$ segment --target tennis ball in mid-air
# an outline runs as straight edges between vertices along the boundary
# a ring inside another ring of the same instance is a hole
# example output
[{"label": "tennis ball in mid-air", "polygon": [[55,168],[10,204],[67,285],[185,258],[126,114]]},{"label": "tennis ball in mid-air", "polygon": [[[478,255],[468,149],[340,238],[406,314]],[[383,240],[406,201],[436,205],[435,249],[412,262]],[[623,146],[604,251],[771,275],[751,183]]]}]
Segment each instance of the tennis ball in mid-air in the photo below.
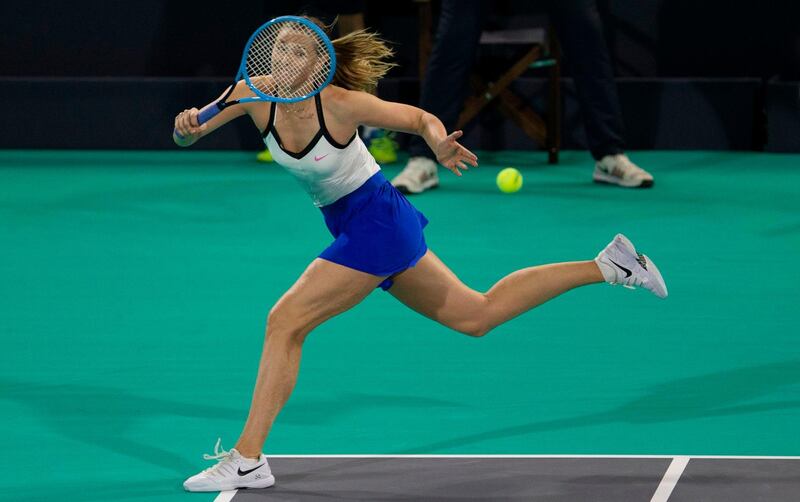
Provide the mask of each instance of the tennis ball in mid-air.
[{"label": "tennis ball in mid-air", "polygon": [[523,178],[521,174],[516,168],[509,167],[500,171],[496,180],[497,185],[500,190],[505,193],[513,193],[519,191],[523,183]]}]

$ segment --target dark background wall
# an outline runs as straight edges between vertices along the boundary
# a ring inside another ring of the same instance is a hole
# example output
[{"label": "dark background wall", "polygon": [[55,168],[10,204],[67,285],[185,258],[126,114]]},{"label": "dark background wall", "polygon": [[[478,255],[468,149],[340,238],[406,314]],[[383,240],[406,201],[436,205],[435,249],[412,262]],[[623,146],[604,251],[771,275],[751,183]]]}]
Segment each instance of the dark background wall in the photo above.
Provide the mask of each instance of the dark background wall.
[{"label": "dark background wall", "polygon": [[[321,15],[359,6],[359,2],[254,1],[233,3],[217,2],[145,0],[132,1],[106,0],[84,0],[77,2],[30,0],[23,2],[0,2],[0,76],[228,76],[235,67],[242,47],[250,33],[264,21],[276,15],[303,12]],[[784,0],[754,2],[741,0],[598,0],[617,74],[622,77],[779,77],[789,80],[800,80],[800,2]],[[410,0],[364,1],[368,24],[382,33],[396,47],[400,66],[390,77],[417,76],[417,5]],[[490,25],[546,11],[547,1],[493,0]]]},{"label": "dark background wall", "polygon": [[[414,103],[418,97],[418,4],[410,0],[241,2],[231,5],[182,0],[80,1],[30,0],[26,2],[0,2],[0,104],[13,128],[0,129],[0,148],[171,148],[168,131],[173,111],[210,101],[235,71],[245,40],[256,27],[276,15],[304,12],[330,19],[335,13],[358,9],[363,3],[368,26],[380,32],[395,47],[398,65],[378,90],[383,97]],[[692,148],[800,151],[800,1],[597,0],[617,77],[630,148]],[[533,143],[490,108],[467,136],[471,146],[486,148],[536,148]],[[494,0],[487,28],[541,22],[551,0]],[[565,55],[564,147],[585,148],[581,117],[570,82],[569,56]],[[247,125],[242,123],[203,145],[208,148],[259,148],[258,138],[247,134]],[[541,75],[534,72],[514,87],[540,109],[544,109]],[[89,126],[108,114],[113,109],[128,122],[105,125],[102,131]],[[432,2],[434,15],[440,2]]]}]

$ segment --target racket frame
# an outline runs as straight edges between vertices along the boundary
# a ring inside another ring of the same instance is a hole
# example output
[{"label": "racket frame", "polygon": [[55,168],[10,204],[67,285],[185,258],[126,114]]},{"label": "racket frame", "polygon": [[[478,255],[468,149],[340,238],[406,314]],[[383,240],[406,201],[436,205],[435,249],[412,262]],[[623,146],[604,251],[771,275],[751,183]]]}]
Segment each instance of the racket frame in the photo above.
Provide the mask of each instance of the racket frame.
[{"label": "racket frame", "polygon": [[[329,38],[320,27],[308,19],[296,16],[280,16],[265,23],[255,30],[246,43],[237,73],[233,83],[222,97],[201,109],[198,115],[198,124],[203,124],[229,106],[242,103],[261,101],[269,102],[290,103],[302,101],[312,97],[321,92],[333,79],[336,69],[336,57],[333,45]],[[331,68],[326,80],[313,91],[305,95],[289,98],[283,98],[266,94],[258,90],[256,86],[251,82],[250,77],[247,73],[247,57],[251,46],[258,35],[273,25],[282,22],[295,22],[301,24],[315,32],[323,43],[329,55]],[[257,95],[230,101],[226,101],[240,80],[244,80],[249,89]],[[176,136],[181,137],[175,130]]]}]

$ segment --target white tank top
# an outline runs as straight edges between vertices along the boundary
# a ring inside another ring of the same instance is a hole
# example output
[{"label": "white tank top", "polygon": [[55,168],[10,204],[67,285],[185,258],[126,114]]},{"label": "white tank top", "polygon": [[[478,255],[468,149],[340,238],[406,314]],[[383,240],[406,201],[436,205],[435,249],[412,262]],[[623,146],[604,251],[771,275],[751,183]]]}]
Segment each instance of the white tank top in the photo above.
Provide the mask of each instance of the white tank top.
[{"label": "white tank top", "polygon": [[357,133],[344,145],[338,143],[332,138],[325,125],[320,95],[316,94],[315,101],[320,130],[303,150],[297,153],[290,152],[284,149],[279,135],[274,126],[275,112],[275,103],[271,104],[268,125],[261,135],[274,160],[295,177],[309,194],[315,206],[320,207],[328,205],[354,191],[381,169]]}]

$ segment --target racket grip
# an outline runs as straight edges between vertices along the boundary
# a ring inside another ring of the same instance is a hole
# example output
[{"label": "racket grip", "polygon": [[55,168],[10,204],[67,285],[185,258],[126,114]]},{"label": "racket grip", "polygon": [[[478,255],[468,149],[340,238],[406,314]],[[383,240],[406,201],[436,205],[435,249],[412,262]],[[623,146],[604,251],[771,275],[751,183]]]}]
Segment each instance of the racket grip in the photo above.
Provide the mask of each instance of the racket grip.
[{"label": "racket grip", "polygon": [[208,121],[221,112],[222,109],[218,106],[217,101],[206,106],[199,111],[198,116],[198,123],[201,125]]},{"label": "racket grip", "polygon": [[[200,110],[198,114],[198,124],[201,125],[211,119],[218,114],[223,109],[219,107],[217,102],[209,104]],[[183,139],[184,137],[175,130],[173,132],[176,137]]]}]

